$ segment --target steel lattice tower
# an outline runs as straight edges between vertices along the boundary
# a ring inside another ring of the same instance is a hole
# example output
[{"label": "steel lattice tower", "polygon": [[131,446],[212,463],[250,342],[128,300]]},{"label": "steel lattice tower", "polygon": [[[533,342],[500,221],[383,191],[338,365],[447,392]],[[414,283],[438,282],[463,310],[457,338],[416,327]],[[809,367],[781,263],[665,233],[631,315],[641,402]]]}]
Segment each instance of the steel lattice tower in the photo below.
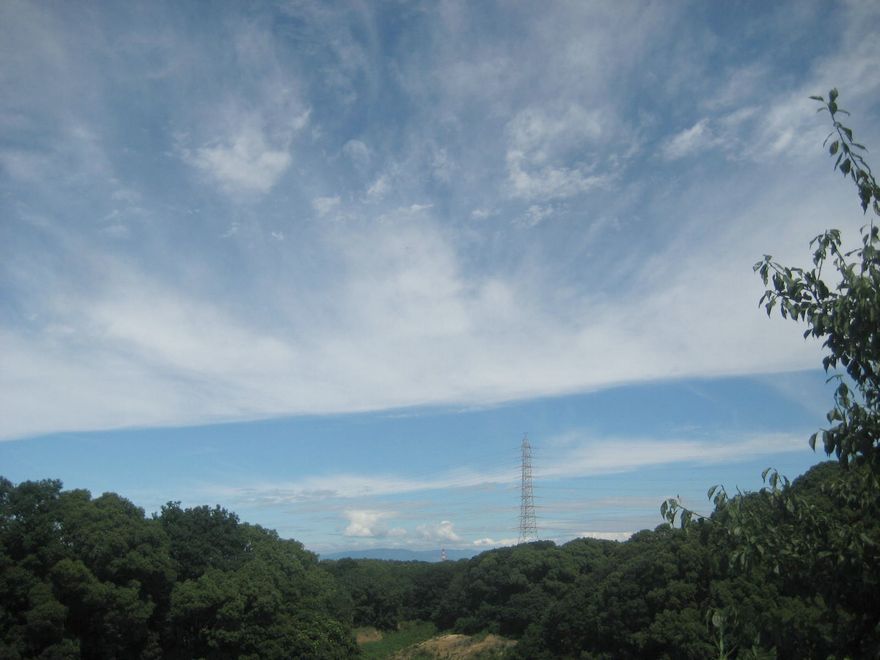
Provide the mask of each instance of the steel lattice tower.
[{"label": "steel lattice tower", "polygon": [[521,450],[522,457],[521,472],[521,502],[518,543],[522,543],[537,540],[538,536],[532,479],[532,457],[530,444],[526,435],[522,439]]}]

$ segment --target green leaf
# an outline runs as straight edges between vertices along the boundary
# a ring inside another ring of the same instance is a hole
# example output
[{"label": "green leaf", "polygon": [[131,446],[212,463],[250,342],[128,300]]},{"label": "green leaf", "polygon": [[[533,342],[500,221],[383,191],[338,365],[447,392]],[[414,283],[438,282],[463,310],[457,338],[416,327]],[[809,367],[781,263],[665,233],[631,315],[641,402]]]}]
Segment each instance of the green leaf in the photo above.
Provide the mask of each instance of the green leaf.
[{"label": "green leaf", "polygon": [[831,145],[830,144],[829,151],[831,155],[835,155],[836,154],[838,150],[840,145],[839,141],[835,140]]}]

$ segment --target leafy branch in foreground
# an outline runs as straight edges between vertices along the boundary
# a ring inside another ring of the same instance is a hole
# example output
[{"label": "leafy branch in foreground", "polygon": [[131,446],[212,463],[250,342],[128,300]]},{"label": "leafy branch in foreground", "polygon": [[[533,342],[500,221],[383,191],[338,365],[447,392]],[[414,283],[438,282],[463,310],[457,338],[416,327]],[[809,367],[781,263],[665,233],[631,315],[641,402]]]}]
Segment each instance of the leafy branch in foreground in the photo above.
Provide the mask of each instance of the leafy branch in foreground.
[{"label": "leafy branch in foreground", "polygon": [[[808,442],[815,451],[817,441],[839,463],[820,466],[829,477],[818,487],[800,478],[792,483],[772,469],[763,471],[764,486],[759,492],[730,496],[718,485],[707,492],[715,507],[710,517],[702,516],[683,506],[678,497],[663,502],[661,513],[669,524],[688,528],[699,527],[716,545],[730,575],[748,572],[758,581],[778,580],[784,592],[809,597],[817,604],[817,618],[848,632],[833,647],[847,646],[849,653],[859,657],[880,657],[880,525],[880,237],[873,215],[880,215],[880,189],[864,156],[866,148],[854,140],[853,130],[842,123],[840,117],[850,114],[838,106],[838,92],[833,88],[826,97],[813,96],[831,116],[832,128],[824,144],[835,161],[834,168],[855,184],[863,213],[870,215],[860,230],[860,241],[854,249],[844,247],[840,230],[829,229],[811,240],[812,268],[786,267],[767,255],[753,267],[767,287],[759,302],[770,317],[776,308],[782,317],[807,324],[803,336],[821,340],[825,354],[821,361],[830,381],[836,381],[833,407],[826,415],[828,427],[813,434]],[[841,619],[840,606],[858,614]]]},{"label": "leafy branch in foreground", "polygon": [[[870,481],[862,493],[876,492],[880,473],[880,317],[880,237],[872,215],[880,215],[880,187],[863,155],[867,151],[865,146],[855,141],[853,131],[839,120],[850,113],[838,106],[839,92],[833,88],[826,99],[822,96],[810,97],[823,104],[818,111],[829,112],[833,127],[823,144],[836,159],[833,166],[856,185],[863,213],[872,212],[868,222],[860,230],[861,246],[851,250],[844,250],[840,230],[828,229],[811,240],[813,269],[784,266],[767,255],[753,267],[767,287],[759,302],[770,316],[776,307],[782,317],[807,323],[804,337],[820,338],[827,353],[821,361],[826,372],[842,367],[849,379],[836,372],[828,379],[837,381],[833,408],[825,415],[830,426],[812,435],[808,442],[814,450],[819,437],[826,454],[835,455],[842,465],[866,464],[869,470],[864,474]],[[671,525],[678,521],[683,526],[701,516],[683,506],[677,497],[662,503],[661,514]],[[728,500],[725,492],[719,500],[716,486],[708,493],[717,508]],[[823,270],[830,262],[836,279],[823,278]],[[771,475],[771,492],[777,492],[779,475]]]},{"label": "leafy branch in foreground", "polygon": [[[769,315],[777,304],[782,317],[805,322],[808,326],[803,336],[821,339],[828,352],[822,361],[825,372],[842,366],[850,378],[849,382],[839,374],[831,376],[839,382],[834,395],[835,407],[826,414],[830,427],[810,436],[810,444],[813,449],[820,435],[827,455],[834,454],[842,464],[867,462],[875,474],[880,470],[880,342],[880,238],[873,220],[873,214],[880,215],[880,188],[862,155],[867,149],[854,141],[852,130],[841,123],[838,116],[848,113],[837,106],[838,91],[832,88],[827,101],[821,96],[811,97],[824,104],[820,110],[830,112],[833,129],[825,141],[834,138],[829,147],[830,154],[837,157],[834,167],[856,184],[863,212],[873,211],[869,222],[861,228],[861,247],[844,252],[839,230],[830,229],[811,240],[813,268],[808,270],[783,266],[767,255],[753,267],[768,288],[760,300]],[[829,261],[834,268],[837,281],[827,282],[822,277],[823,266]]]}]

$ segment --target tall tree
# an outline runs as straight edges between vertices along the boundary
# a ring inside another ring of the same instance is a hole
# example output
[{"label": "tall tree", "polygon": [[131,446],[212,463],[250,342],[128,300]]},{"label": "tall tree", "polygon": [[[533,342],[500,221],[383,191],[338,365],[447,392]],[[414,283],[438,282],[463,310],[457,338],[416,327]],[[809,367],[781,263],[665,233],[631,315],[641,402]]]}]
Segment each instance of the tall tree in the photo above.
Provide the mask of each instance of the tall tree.
[{"label": "tall tree", "polygon": [[[880,233],[873,217],[880,214],[880,189],[864,156],[867,148],[855,141],[852,129],[842,123],[841,117],[849,114],[838,105],[839,91],[832,89],[827,96],[812,96],[830,116],[832,128],[824,144],[835,161],[834,168],[854,184],[866,222],[861,228],[857,248],[846,249],[839,229],[829,229],[811,240],[812,268],[785,266],[767,255],[753,267],[767,287],[760,301],[769,316],[776,310],[782,317],[806,324],[804,336],[821,340],[825,353],[821,363],[836,385],[831,410],[826,414],[828,426],[809,437],[809,444],[836,458],[841,469],[824,473],[818,487],[804,491],[770,468],[763,473],[766,487],[757,493],[729,498],[723,487],[715,486],[708,492],[716,507],[710,520],[730,566],[751,574],[752,581],[779,575],[780,598],[813,600],[793,621],[801,624],[809,618],[811,634],[824,626],[825,631],[797,652],[809,655],[832,652],[870,658],[880,655],[880,382]],[[697,515],[673,499],[663,503],[661,512],[671,524],[677,519],[687,527]]]}]

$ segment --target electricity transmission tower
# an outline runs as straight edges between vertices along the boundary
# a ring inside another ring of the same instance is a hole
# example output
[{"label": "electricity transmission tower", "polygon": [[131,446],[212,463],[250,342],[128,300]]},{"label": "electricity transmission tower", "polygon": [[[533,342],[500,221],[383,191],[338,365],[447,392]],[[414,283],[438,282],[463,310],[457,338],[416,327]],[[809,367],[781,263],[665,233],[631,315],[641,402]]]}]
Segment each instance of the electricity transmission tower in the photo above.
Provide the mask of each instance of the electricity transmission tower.
[{"label": "electricity transmission tower", "polygon": [[531,448],[526,434],[524,435],[521,446],[522,461],[521,466],[521,501],[518,543],[521,543],[538,540],[538,535],[536,519],[532,478],[532,461]]}]

